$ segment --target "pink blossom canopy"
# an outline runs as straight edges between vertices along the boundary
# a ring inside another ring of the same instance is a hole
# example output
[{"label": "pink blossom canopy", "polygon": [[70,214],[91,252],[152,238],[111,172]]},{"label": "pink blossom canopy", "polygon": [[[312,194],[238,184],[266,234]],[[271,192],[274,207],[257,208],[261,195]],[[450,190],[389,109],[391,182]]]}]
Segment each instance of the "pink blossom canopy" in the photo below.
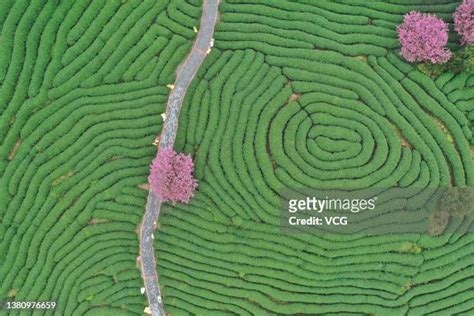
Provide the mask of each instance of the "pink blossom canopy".
[{"label": "pink blossom canopy", "polygon": [[192,174],[194,166],[191,156],[183,154],[177,154],[172,148],[167,148],[160,150],[157,156],[152,163],[151,170],[149,178],[149,182],[153,191],[162,201],[181,202],[188,203],[197,185],[197,181],[193,178]]},{"label": "pink blossom canopy", "polygon": [[454,14],[455,31],[461,35],[463,44],[472,45],[474,44],[474,0],[467,0],[457,8]]},{"label": "pink blossom canopy", "polygon": [[414,11],[405,15],[403,23],[397,27],[398,35],[401,46],[401,55],[410,62],[420,62],[443,63],[447,62],[451,56],[451,52],[445,46],[448,41],[448,26],[444,21],[431,14],[424,14]]}]

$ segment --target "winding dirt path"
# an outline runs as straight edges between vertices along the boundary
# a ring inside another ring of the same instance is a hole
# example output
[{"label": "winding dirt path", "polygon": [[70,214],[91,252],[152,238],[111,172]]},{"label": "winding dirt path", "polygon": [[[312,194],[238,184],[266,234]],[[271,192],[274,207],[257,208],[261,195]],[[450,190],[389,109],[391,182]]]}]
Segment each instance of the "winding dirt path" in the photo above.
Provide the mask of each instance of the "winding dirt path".
[{"label": "winding dirt path", "polygon": [[[199,30],[191,51],[184,62],[178,69],[177,76],[174,87],[171,91],[167,104],[166,117],[160,140],[158,151],[167,148],[173,147],[176,138],[179,114],[181,109],[183,100],[189,86],[201,65],[211,48],[212,44],[215,25],[217,21],[219,0],[204,0],[200,25]],[[154,255],[153,242],[153,236],[160,213],[161,202],[150,189],[147,201],[145,213],[140,228],[140,255],[139,259],[146,292],[148,299],[150,311],[153,316],[162,316],[166,315],[162,299],[156,266],[156,260]]]}]

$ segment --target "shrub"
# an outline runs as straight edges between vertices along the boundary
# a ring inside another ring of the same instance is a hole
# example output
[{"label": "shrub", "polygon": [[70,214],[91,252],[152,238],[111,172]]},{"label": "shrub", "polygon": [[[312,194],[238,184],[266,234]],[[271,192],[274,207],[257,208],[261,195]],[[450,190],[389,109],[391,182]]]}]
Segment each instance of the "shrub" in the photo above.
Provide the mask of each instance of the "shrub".
[{"label": "shrub", "polygon": [[434,64],[445,63],[451,58],[451,52],[445,46],[448,41],[448,27],[445,22],[434,15],[421,13],[413,11],[405,16],[402,24],[397,27],[398,36],[401,44],[401,55],[410,62],[430,62]]},{"label": "shrub", "polygon": [[469,45],[471,46],[465,46],[462,51],[463,51],[463,55],[462,59],[463,63],[463,70],[469,73],[474,73],[474,45]]},{"label": "shrub", "polygon": [[417,69],[423,73],[433,78],[437,77],[441,74],[445,72],[449,72],[458,73],[463,72],[470,73],[474,73],[474,45],[467,45],[453,52],[452,57],[447,63],[441,64],[421,63],[417,65]]},{"label": "shrub", "polygon": [[462,44],[473,45],[474,43],[474,0],[465,0],[464,3],[459,6],[456,10],[454,14],[454,18],[455,30],[461,35],[462,39]]},{"label": "shrub", "polygon": [[453,53],[453,57],[447,65],[449,66],[447,70],[456,73],[463,72],[470,73],[474,73],[474,46],[470,45],[467,45],[462,47]]},{"label": "shrub", "polygon": [[172,203],[181,202],[188,203],[197,185],[197,181],[193,178],[192,174],[194,166],[191,156],[182,154],[178,154],[171,148],[166,148],[161,150],[160,150],[157,156],[152,163],[149,179],[150,184],[153,191],[162,201],[171,201]]},{"label": "shrub", "polygon": [[428,76],[434,79],[443,73],[447,70],[446,64],[439,64],[425,63],[421,63],[417,65],[417,69]]}]

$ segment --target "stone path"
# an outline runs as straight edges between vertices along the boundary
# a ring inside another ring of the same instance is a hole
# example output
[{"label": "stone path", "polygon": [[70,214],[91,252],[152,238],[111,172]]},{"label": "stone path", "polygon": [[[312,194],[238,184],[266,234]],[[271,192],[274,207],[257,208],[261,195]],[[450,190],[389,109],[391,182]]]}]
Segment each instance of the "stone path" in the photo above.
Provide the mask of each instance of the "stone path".
[{"label": "stone path", "polygon": [[[219,0],[204,0],[200,26],[197,36],[191,51],[184,62],[178,69],[177,77],[167,103],[166,117],[160,140],[158,151],[164,148],[173,148],[177,132],[179,115],[185,95],[189,86],[212,46],[215,26],[217,21]],[[148,299],[150,312],[154,316],[162,316],[166,315],[162,299],[156,266],[156,260],[154,254],[153,241],[153,236],[160,213],[161,202],[150,189],[147,201],[145,213],[140,228],[140,255],[139,259],[143,278]]]}]

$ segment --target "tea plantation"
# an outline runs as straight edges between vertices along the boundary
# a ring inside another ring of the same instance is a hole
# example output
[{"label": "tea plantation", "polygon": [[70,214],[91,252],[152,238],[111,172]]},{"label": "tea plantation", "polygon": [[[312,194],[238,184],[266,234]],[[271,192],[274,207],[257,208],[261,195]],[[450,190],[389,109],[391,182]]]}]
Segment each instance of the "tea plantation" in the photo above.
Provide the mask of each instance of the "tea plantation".
[{"label": "tea plantation", "polygon": [[[407,188],[408,196],[387,197],[385,203],[409,206],[432,187],[474,186],[473,157],[474,73],[445,73],[432,79],[400,57],[396,27],[411,10],[430,12],[452,23],[452,13],[461,1],[441,0],[308,0],[290,1],[252,0],[222,0],[214,45],[186,95],[175,150],[192,154],[199,186],[190,204],[164,205],[156,234],[155,248],[165,307],[169,315],[426,315],[474,314],[474,235],[469,233],[470,219],[453,222],[455,232],[435,237],[424,233],[368,235],[286,234],[280,227],[280,198],[282,190],[304,188],[324,189]],[[145,208],[148,171],[157,149],[152,144],[162,125],[162,116],[175,71],[190,50],[201,13],[201,0],[128,0],[26,1],[4,0],[0,5],[0,301],[56,301],[56,315],[141,315],[147,303],[139,288],[144,285],[135,261],[138,253],[137,227]],[[9,315],[52,315],[52,311],[9,311]],[[393,224],[409,220],[397,217],[394,209]],[[451,33],[449,46],[454,46],[458,38]]]}]

